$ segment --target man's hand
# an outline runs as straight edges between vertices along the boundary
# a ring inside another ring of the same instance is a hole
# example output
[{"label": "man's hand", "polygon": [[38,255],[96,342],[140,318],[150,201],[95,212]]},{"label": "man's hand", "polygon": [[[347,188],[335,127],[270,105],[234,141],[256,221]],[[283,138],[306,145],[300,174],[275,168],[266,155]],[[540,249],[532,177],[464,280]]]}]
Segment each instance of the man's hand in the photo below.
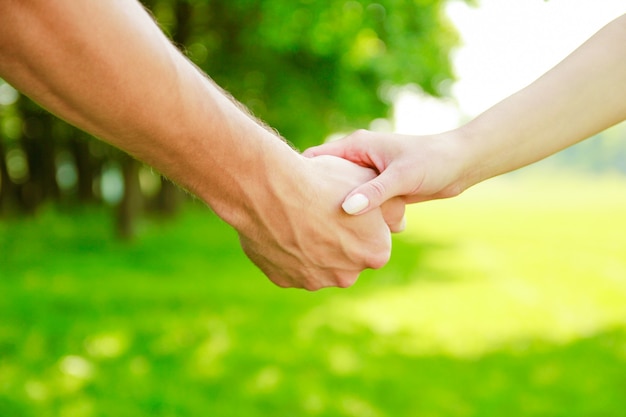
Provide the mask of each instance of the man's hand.
[{"label": "man's hand", "polygon": [[251,116],[185,58],[169,41],[137,0],[113,0],[102,2],[63,0],[2,0],[0,4],[0,76],[48,109],[76,126],[108,142],[150,165],[204,201],[224,220],[239,232],[245,252],[278,285],[316,289],[332,285],[345,287],[351,285],[363,269],[380,267],[387,262],[390,252],[389,230],[399,230],[404,207],[384,211],[390,225],[386,225],[380,209],[356,219],[341,212],[340,203],[351,189],[375,176],[372,172],[336,158],[309,159],[302,156]]},{"label": "man's hand", "polygon": [[[311,159],[299,158],[302,169],[291,172],[291,178],[276,184],[277,192],[267,194],[256,201],[257,216],[240,234],[241,244],[246,254],[273,282],[282,287],[296,287],[314,290],[329,286],[348,287],[356,281],[361,271],[367,268],[380,268],[387,263],[391,251],[390,229],[383,218],[381,209],[376,209],[365,215],[356,217],[348,215],[341,210],[341,202],[350,190],[376,176],[374,172],[336,157],[326,156]],[[405,205],[399,199],[386,208],[387,222],[398,225],[402,220]]]}]

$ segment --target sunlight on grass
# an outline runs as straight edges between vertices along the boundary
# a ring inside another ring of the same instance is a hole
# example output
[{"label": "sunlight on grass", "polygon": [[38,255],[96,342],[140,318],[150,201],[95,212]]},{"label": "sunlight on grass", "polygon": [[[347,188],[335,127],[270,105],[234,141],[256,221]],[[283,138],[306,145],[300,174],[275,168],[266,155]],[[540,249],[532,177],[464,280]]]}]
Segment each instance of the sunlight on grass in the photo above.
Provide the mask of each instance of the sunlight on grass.
[{"label": "sunlight on grass", "polygon": [[[536,340],[560,344],[608,330],[626,327],[626,181],[615,180],[563,182],[542,182],[505,178],[488,182],[455,199],[412,206],[407,213],[408,228],[396,241],[433,246],[415,267],[405,285],[382,288],[355,298],[353,294],[340,294],[326,304],[315,309],[302,319],[302,334],[306,337],[325,327],[349,334],[365,327],[378,336],[371,343],[379,349],[411,355],[446,354],[457,356],[478,356],[504,348],[523,347],[525,343]],[[384,269],[372,274],[372,280],[386,273]],[[330,320],[338,315],[346,318],[341,322]]]},{"label": "sunlight on grass", "polygon": [[513,178],[489,182],[457,199],[417,205],[410,209],[408,231],[395,237],[393,258],[383,270],[365,272],[355,287],[311,292],[276,288],[243,256],[235,232],[205,210],[192,207],[173,222],[148,221],[140,239],[131,245],[113,240],[106,211],[88,210],[74,214],[50,209],[33,218],[0,222],[0,406],[1,417],[197,416],[428,417],[501,416],[504,409],[509,416],[622,417],[626,358],[626,283],[625,222],[626,195],[624,185],[615,181],[530,183]]},{"label": "sunlight on grass", "polygon": [[97,358],[115,358],[120,356],[127,351],[129,343],[128,336],[119,332],[109,332],[92,336],[85,341],[85,347],[90,356]]}]

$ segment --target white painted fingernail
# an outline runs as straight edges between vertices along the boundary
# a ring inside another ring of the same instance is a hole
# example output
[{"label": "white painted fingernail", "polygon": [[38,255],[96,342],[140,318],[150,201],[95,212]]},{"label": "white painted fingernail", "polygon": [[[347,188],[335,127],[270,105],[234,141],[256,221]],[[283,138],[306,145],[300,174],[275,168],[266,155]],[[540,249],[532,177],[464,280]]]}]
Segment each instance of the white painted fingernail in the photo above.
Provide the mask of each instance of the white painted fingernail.
[{"label": "white painted fingernail", "polygon": [[361,194],[355,194],[343,202],[342,207],[344,211],[349,214],[355,214],[359,212],[368,207],[369,203],[368,199],[365,195]]}]

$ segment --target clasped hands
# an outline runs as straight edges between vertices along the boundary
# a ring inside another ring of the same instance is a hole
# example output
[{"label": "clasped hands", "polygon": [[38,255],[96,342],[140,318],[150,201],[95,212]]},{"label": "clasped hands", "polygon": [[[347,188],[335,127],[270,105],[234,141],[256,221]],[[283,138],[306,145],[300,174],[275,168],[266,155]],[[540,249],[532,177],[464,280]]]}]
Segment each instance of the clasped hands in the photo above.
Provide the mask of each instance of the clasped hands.
[{"label": "clasped hands", "polygon": [[[343,140],[308,149],[301,155],[295,153],[295,162],[277,171],[287,173],[272,183],[271,191],[262,198],[255,198],[254,213],[248,227],[239,231],[241,245],[248,256],[277,286],[302,288],[313,291],[326,287],[350,287],[363,270],[381,268],[388,262],[391,252],[391,233],[404,230],[405,203],[453,195],[458,192],[447,184],[454,175],[453,164],[446,164],[452,155],[444,145],[444,138],[434,141],[429,137],[412,137],[412,141],[400,135],[385,135],[364,131],[358,131]],[[429,180],[424,176],[430,167],[436,167]]]}]

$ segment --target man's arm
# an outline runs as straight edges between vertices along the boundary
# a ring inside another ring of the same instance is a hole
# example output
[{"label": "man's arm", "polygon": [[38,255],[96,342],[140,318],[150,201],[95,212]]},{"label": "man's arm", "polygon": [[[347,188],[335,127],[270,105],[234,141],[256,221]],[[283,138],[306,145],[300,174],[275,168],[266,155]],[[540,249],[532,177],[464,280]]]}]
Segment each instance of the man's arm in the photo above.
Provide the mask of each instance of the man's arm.
[{"label": "man's arm", "polygon": [[146,162],[209,204],[218,215],[238,230],[247,253],[277,285],[315,289],[331,285],[347,286],[354,282],[359,272],[367,267],[380,267],[387,261],[390,252],[389,232],[379,213],[357,222],[343,215],[338,208],[342,196],[357,183],[346,179],[337,183],[329,170],[367,176],[340,160],[312,161],[300,156],[274,134],[260,125],[187,60],[166,38],[137,0],[82,1],[72,0],[0,0],[0,76],[58,116]]},{"label": "man's arm", "polygon": [[[240,198],[232,192],[223,192],[231,186],[227,174],[234,173],[233,164],[243,164],[253,171],[258,169],[260,151],[266,146],[276,147],[275,151],[286,153],[290,150],[243,113],[181,55],[165,37],[142,6],[137,1],[115,0],[103,2],[62,0],[53,2],[34,0],[2,0],[0,4],[0,73],[6,80],[54,113],[73,124],[126,151],[145,162],[154,166],[192,192],[211,202],[213,208],[230,222],[235,222],[245,208],[239,206]],[[218,173],[206,178],[208,170]]]}]

